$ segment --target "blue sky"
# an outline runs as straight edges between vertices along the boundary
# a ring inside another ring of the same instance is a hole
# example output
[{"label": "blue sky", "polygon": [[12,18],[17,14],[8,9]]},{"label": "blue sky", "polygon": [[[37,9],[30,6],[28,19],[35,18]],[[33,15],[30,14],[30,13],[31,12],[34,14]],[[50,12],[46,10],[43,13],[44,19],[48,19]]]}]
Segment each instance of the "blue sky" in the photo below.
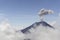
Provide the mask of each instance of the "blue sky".
[{"label": "blue sky", "polygon": [[38,21],[39,21],[38,13],[40,9],[44,8],[54,10],[55,13],[52,15],[50,15],[46,16],[46,20],[49,21],[57,20],[55,19],[57,18],[59,13],[60,13],[60,0],[0,0],[0,15],[2,15],[1,18],[3,16],[7,18],[12,25],[19,25],[26,26],[30,25],[35,22]]}]

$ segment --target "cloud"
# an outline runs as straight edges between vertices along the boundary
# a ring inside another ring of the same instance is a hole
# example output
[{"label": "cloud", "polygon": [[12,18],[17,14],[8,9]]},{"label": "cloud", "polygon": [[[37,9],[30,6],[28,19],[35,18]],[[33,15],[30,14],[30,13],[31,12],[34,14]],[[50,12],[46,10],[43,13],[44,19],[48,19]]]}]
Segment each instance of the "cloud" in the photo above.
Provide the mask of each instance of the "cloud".
[{"label": "cloud", "polygon": [[[21,32],[16,32],[17,30],[18,29],[14,30],[16,29],[12,27],[14,26],[11,26],[8,20],[9,19],[6,19],[2,21],[0,25],[0,40],[21,40],[25,37],[24,36]],[[18,28],[18,27],[17,26],[17,28]]]},{"label": "cloud", "polygon": [[43,26],[35,26],[38,28],[33,29],[33,28],[29,30],[30,32],[28,36],[26,33],[26,39],[30,38],[32,40],[55,40],[60,39],[60,38],[57,37],[60,37],[60,33],[59,35],[60,31],[56,29],[52,29],[48,27],[49,28],[47,28]]},{"label": "cloud", "polygon": [[10,26],[10,24],[9,24],[7,19],[6,19],[2,21],[0,25],[0,30],[3,31],[9,28]]},{"label": "cloud", "polygon": [[14,27],[10,24],[8,19],[7,19],[5,14],[0,13],[0,22],[1,20],[0,25],[0,40],[21,40],[25,37],[24,36],[21,32],[15,32],[21,27],[16,26]]},{"label": "cloud", "polygon": [[53,10],[48,10],[43,8],[43,10],[42,8],[39,12],[39,16],[44,16],[45,15],[54,13]]},{"label": "cloud", "polygon": [[46,9],[42,8],[39,12],[38,14],[41,20],[43,20],[45,15],[52,14],[54,13],[54,11],[49,9]]},{"label": "cloud", "polygon": [[54,26],[57,22],[58,21],[53,21],[49,23],[50,25]]}]

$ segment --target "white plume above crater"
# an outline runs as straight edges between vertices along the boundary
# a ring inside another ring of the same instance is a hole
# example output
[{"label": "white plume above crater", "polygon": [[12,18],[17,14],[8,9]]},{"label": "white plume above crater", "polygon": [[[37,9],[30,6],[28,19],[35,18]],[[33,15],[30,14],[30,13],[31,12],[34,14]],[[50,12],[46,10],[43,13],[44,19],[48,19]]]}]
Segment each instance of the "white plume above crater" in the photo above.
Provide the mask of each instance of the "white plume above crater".
[{"label": "white plume above crater", "polygon": [[45,8],[41,9],[39,12],[40,17],[41,16],[49,14],[53,14],[54,13],[53,10],[47,9],[43,9]]},{"label": "white plume above crater", "polygon": [[39,12],[38,14],[42,21],[42,19],[43,19],[45,15],[52,14],[54,13],[54,11],[49,9],[46,9],[42,8]]}]

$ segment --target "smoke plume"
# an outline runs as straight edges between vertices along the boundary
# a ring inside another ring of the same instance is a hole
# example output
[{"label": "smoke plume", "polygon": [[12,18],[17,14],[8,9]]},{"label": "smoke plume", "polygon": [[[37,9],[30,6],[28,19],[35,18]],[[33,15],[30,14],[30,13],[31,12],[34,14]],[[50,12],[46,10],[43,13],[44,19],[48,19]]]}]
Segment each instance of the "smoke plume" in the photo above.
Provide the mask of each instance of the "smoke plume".
[{"label": "smoke plume", "polygon": [[40,16],[44,16],[45,15],[54,13],[53,10],[41,9],[39,13]]},{"label": "smoke plume", "polygon": [[53,10],[48,10],[43,8],[43,9],[40,10],[38,14],[41,20],[43,20],[45,15],[52,14],[54,13]]}]

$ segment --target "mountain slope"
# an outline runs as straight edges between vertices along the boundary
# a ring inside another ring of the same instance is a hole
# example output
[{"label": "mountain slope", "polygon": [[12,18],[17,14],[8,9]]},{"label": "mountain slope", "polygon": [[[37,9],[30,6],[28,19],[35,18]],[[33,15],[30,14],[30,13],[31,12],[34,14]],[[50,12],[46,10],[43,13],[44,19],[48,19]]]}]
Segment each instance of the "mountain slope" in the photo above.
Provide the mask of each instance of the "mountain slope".
[{"label": "mountain slope", "polygon": [[30,26],[20,31],[24,33],[29,32],[28,30],[32,28],[36,28],[36,27],[41,25],[45,27],[49,27],[54,29],[55,28],[44,21],[40,21],[42,22],[36,22]]}]

